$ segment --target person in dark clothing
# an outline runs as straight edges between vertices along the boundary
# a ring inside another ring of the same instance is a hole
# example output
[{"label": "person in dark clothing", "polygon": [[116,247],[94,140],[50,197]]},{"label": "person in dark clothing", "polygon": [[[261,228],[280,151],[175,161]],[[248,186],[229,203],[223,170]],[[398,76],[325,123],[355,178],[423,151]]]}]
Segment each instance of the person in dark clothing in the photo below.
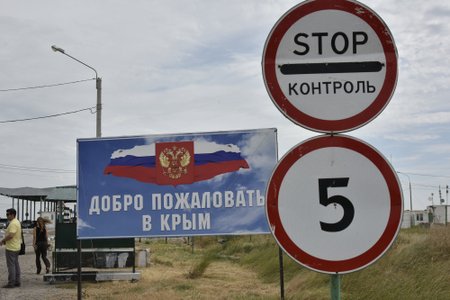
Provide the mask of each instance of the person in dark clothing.
[{"label": "person in dark clothing", "polygon": [[41,270],[41,263],[40,259],[42,259],[46,267],[46,273],[49,273],[50,269],[50,262],[47,257],[48,241],[48,235],[46,227],[46,224],[51,222],[49,220],[41,217],[38,217],[37,221],[36,226],[33,231],[33,246],[35,251],[36,257],[36,262],[37,274],[40,274]]}]

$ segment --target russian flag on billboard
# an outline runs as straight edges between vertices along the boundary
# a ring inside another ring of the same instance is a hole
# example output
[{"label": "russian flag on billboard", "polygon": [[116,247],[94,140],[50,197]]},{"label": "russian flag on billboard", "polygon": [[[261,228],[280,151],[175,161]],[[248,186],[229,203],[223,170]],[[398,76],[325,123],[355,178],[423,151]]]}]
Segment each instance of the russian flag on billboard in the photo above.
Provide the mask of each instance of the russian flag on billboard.
[{"label": "russian flag on billboard", "polygon": [[148,145],[144,145],[136,146],[130,149],[118,149],[112,153],[110,163],[104,170],[104,174],[135,179],[138,181],[162,185],[170,185],[189,184],[200,181],[207,180],[219,175],[237,171],[242,168],[246,169],[250,168],[247,162],[241,155],[240,150],[236,145],[230,144],[224,145],[206,141],[184,141],[180,142],[159,142]]}]

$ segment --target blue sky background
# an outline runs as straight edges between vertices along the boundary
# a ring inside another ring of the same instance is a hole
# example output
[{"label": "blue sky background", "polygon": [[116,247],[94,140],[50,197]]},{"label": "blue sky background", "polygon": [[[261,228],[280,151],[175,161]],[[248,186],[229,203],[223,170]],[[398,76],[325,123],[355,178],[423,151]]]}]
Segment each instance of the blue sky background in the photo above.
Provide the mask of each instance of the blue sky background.
[{"label": "blue sky background", "polygon": [[[0,185],[4,187],[43,187],[76,184],[76,139],[95,137],[95,115],[86,110],[57,117],[19,122],[13,120],[60,114],[93,107],[96,101],[95,80],[37,89],[22,88],[70,82],[95,77],[93,71],[63,55],[52,51],[49,46],[55,45],[95,68],[103,81],[102,101],[103,105],[102,135],[106,137],[157,134],[222,131],[259,128],[277,128],[280,157],[299,142],[317,134],[293,124],[280,113],[268,96],[262,79],[261,58],[265,41],[272,27],[281,16],[300,1],[280,0],[150,1],[146,0],[128,1],[48,1],[0,1],[0,32],[2,37],[0,51],[0,102],[2,106],[0,113]],[[442,198],[446,199],[445,186],[450,184],[450,141],[448,137],[450,121],[450,55],[450,1],[374,0],[364,2],[383,18],[394,36],[399,56],[399,74],[396,91],[386,109],[372,122],[348,134],[364,140],[382,152],[400,174],[405,200],[405,209],[409,208],[409,182],[412,187],[413,209],[425,209],[432,194],[436,205],[441,187]],[[2,206],[10,206],[10,200],[0,201]]]}]

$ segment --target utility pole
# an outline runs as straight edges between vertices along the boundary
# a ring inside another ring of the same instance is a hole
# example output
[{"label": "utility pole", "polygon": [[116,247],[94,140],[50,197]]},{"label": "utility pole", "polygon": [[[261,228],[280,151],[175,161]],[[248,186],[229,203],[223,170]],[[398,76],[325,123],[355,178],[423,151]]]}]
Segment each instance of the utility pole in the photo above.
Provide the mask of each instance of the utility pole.
[{"label": "utility pole", "polygon": [[447,221],[448,215],[448,195],[449,191],[448,189],[448,185],[446,185],[446,195],[445,210],[445,226],[447,226],[448,220]]}]

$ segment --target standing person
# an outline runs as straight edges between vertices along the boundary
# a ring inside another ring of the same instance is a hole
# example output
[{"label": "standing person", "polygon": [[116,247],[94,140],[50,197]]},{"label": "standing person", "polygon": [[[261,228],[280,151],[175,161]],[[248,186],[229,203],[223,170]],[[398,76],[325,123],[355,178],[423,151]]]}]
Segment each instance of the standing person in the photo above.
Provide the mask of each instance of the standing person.
[{"label": "standing person", "polygon": [[9,224],[7,228],[5,233],[5,237],[0,241],[1,245],[5,245],[5,251],[6,261],[8,272],[8,284],[4,285],[3,288],[9,288],[20,287],[21,283],[20,277],[21,273],[19,263],[19,253],[22,241],[21,232],[21,226],[20,222],[16,218],[16,211],[14,208],[6,209],[6,214]]},{"label": "standing person", "polygon": [[50,267],[50,263],[47,257],[48,241],[48,235],[46,227],[46,224],[51,222],[49,220],[41,217],[38,217],[37,221],[36,226],[33,231],[33,246],[35,251],[36,257],[36,266],[37,270],[36,274],[40,274],[41,270],[41,263],[40,259],[41,257],[46,267],[46,273],[49,273]]}]

